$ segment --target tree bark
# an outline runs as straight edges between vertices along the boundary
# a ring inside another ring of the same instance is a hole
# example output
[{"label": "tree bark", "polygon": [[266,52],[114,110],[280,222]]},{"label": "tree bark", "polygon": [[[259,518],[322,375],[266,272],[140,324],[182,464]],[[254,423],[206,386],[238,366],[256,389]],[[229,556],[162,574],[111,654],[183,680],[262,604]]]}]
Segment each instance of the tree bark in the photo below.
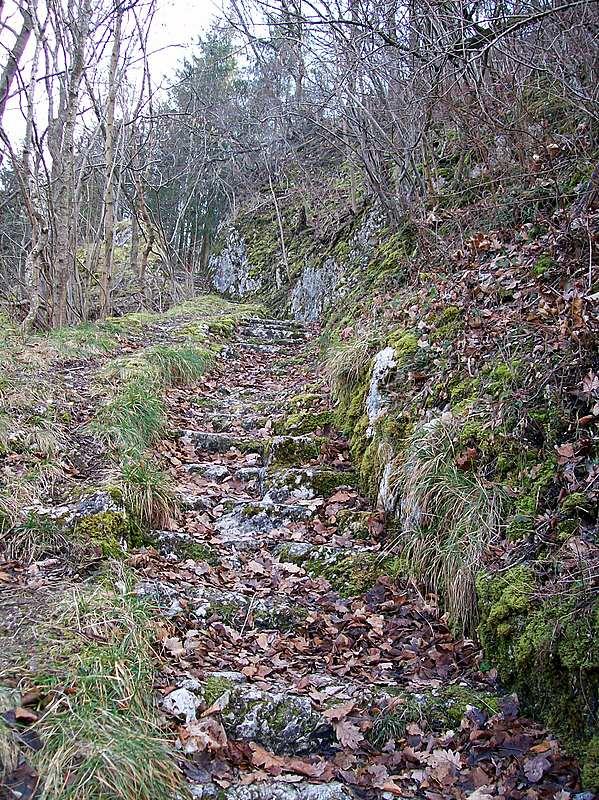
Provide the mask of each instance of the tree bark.
[{"label": "tree bark", "polygon": [[122,22],[123,11],[119,10],[116,16],[113,34],[113,44],[110,63],[108,96],[106,110],[105,135],[105,170],[104,219],[104,255],[100,275],[100,306],[99,310],[100,318],[104,318],[112,314],[112,295],[115,206],[115,112],[117,89],[117,73],[120,55]]}]

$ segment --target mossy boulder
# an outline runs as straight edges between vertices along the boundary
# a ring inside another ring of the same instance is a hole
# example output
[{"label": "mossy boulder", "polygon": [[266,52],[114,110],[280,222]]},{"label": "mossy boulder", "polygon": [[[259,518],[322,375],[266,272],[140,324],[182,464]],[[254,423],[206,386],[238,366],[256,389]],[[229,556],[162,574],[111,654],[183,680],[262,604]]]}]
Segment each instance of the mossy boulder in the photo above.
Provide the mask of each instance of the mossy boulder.
[{"label": "mossy boulder", "polygon": [[285,501],[292,496],[308,498],[315,497],[329,498],[339,486],[356,486],[357,478],[353,471],[343,471],[320,468],[267,468],[264,478],[263,485],[268,497],[275,502]]},{"label": "mossy boulder", "polygon": [[332,411],[301,411],[293,413],[288,416],[276,426],[277,433],[297,436],[314,432],[332,425],[334,420],[334,415]]},{"label": "mossy boulder", "polygon": [[229,692],[226,704],[221,713],[222,724],[230,738],[240,741],[252,741],[277,754],[291,754],[296,755],[319,752],[325,747],[330,747],[334,740],[333,728],[321,715],[314,711],[308,698],[276,691],[264,692],[248,684],[224,689]]},{"label": "mossy boulder", "polygon": [[80,518],[74,524],[74,536],[84,547],[88,545],[99,548],[103,557],[120,558],[124,557],[124,545],[130,543],[131,533],[131,524],[125,512],[115,511],[108,511]]}]

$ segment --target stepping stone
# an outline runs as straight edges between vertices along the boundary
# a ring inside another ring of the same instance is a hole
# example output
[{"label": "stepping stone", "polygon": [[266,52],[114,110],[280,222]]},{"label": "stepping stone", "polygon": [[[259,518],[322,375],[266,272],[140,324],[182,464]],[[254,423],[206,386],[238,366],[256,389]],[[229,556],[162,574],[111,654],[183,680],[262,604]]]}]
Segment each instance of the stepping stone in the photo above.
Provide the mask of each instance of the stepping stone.
[{"label": "stepping stone", "polygon": [[220,563],[220,561],[217,551],[209,545],[188,533],[156,530],[151,532],[150,539],[154,540],[156,548],[162,555],[172,555],[181,560],[190,560],[204,562],[213,565]]},{"label": "stepping stone", "polygon": [[216,520],[214,527],[216,532],[220,535],[221,542],[234,545],[238,549],[258,549],[264,544],[264,535],[276,529],[284,527],[289,523],[309,520],[314,514],[314,510],[307,506],[277,504],[261,501],[259,502],[238,502],[233,510]]},{"label": "stepping stone", "polygon": [[272,594],[262,598],[233,591],[206,586],[202,586],[188,595],[190,610],[195,618],[204,622],[211,617],[238,630],[244,629],[284,630],[293,630],[304,621],[308,612],[305,606],[300,605],[296,600],[292,600],[286,595]]},{"label": "stepping stone", "polygon": [[354,797],[345,786],[338,782],[331,782],[327,784],[316,784],[303,781],[296,783],[288,783],[274,778],[272,782],[255,783],[250,785],[234,787],[222,790],[215,786],[214,794],[195,794],[192,786],[192,797],[197,798],[222,798],[222,800],[352,800]]},{"label": "stepping stone", "polygon": [[[334,751],[339,748],[331,723],[313,708],[309,698],[286,691],[263,691],[249,683],[239,684],[222,680],[220,684],[220,692],[209,694],[205,701],[212,703],[220,697],[224,705],[220,713],[220,719],[229,738],[239,741],[254,742],[273,753],[281,755],[286,754],[301,755]],[[209,678],[205,683],[207,689],[212,689]],[[187,706],[191,704],[186,696]]]},{"label": "stepping stone", "polygon": [[212,462],[202,462],[186,465],[185,469],[190,473],[196,473],[209,480],[217,482],[221,482],[227,478],[234,478],[245,481],[261,481],[263,476],[264,468],[258,467],[237,467],[233,464],[229,465],[219,464]]}]

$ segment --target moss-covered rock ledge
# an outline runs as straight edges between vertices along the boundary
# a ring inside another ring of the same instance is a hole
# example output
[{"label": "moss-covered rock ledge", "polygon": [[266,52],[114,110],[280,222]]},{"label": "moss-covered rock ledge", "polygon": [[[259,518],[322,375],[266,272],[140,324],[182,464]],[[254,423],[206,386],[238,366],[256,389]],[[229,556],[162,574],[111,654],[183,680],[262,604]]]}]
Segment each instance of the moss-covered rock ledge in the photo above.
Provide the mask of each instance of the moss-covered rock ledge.
[{"label": "moss-covered rock ledge", "polygon": [[477,581],[481,620],[478,630],[487,661],[497,667],[501,681],[508,687],[516,691],[525,708],[533,715],[559,734],[567,747],[582,759],[584,784],[588,787],[599,788],[599,734],[597,717],[599,697],[599,599],[588,592],[588,587],[581,585],[574,587],[567,595],[544,596],[533,571],[529,566],[520,565],[498,574],[481,573]]}]

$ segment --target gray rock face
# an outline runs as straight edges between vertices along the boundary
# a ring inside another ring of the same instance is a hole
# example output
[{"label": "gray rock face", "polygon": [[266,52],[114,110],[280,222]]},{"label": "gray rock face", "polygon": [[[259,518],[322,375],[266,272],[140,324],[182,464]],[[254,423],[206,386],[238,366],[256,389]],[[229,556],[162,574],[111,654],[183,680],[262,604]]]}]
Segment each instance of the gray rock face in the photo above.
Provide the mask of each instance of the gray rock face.
[{"label": "gray rock face", "polygon": [[[344,241],[343,256],[311,254],[306,259],[306,264],[295,281],[288,287],[289,307],[295,319],[305,322],[316,322],[336,299],[350,291],[353,275],[368,265],[380,232],[385,226],[383,215],[375,209],[372,213],[362,217]],[[235,297],[243,297],[266,287],[266,278],[253,272],[246,245],[240,233],[233,222],[223,226],[220,231],[220,238],[224,244],[221,252],[212,256],[209,263],[213,284],[216,290]],[[281,265],[273,264],[275,275],[279,275]],[[255,334],[257,338],[272,338]]]},{"label": "gray rock face", "polygon": [[329,258],[320,266],[307,266],[302,273],[291,294],[291,312],[295,318],[304,322],[313,322],[318,320],[331,302],[336,288],[340,281],[343,271],[341,266],[334,259]]},{"label": "gray rock face", "polygon": [[225,245],[220,254],[213,254],[210,259],[209,266],[215,288],[222,293],[235,297],[241,297],[256,291],[261,287],[261,282],[255,277],[251,275],[251,266],[248,259],[245,243],[234,226],[228,225],[220,230],[220,236],[225,239]]}]

